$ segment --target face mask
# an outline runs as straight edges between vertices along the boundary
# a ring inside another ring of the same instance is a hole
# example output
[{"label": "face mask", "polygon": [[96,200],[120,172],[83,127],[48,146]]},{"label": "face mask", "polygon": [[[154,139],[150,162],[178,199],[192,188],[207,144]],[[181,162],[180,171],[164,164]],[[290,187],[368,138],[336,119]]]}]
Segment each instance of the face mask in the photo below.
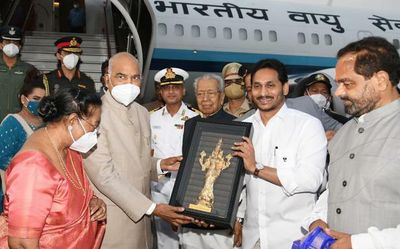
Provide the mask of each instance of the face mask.
[{"label": "face mask", "polygon": [[64,55],[63,62],[63,63],[67,69],[71,70],[75,68],[78,62],[80,57],[78,55],[74,54],[69,54],[65,56]]},{"label": "face mask", "polygon": [[242,86],[238,84],[233,83],[226,87],[225,86],[224,93],[225,91],[225,96],[230,99],[236,99],[240,98],[244,96],[245,92]]},{"label": "face mask", "polygon": [[12,58],[16,56],[19,52],[19,47],[16,45],[12,43],[5,45],[2,50],[3,50],[4,54],[5,54],[9,57]]},{"label": "face mask", "polygon": [[313,95],[309,95],[310,98],[321,108],[325,109],[329,108],[330,104],[330,103],[327,99],[326,97],[321,94],[315,94]]},{"label": "face mask", "polygon": [[38,110],[39,104],[40,102],[36,100],[30,100],[26,97],[25,97],[28,102],[27,106],[26,107],[30,113],[34,115],[34,116],[38,116],[39,115]]},{"label": "face mask", "polygon": [[112,90],[111,89],[111,94],[115,100],[124,105],[127,106],[133,102],[139,94],[141,89],[137,86],[130,83],[114,86]]},{"label": "face mask", "polygon": [[68,126],[68,129],[71,137],[74,142],[70,145],[70,149],[83,153],[87,153],[91,148],[97,144],[97,129],[92,132],[86,132],[86,131],[81,122],[79,118],[78,120],[85,133],[83,136],[82,136],[77,140],[74,139],[72,133],[72,126]]}]

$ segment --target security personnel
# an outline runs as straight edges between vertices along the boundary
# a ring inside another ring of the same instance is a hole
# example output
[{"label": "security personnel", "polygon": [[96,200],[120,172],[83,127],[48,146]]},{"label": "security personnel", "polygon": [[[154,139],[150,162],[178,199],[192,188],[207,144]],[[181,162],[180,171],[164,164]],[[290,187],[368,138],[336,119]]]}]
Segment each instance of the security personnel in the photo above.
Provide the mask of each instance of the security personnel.
[{"label": "security personnel", "polygon": [[[159,158],[166,158],[172,156],[178,156],[182,155],[182,143],[185,121],[192,117],[197,116],[200,112],[186,105],[182,100],[185,94],[184,80],[188,79],[188,73],[182,69],[176,68],[167,68],[158,72],[155,76],[154,80],[160,83],[160,94],[166,105],[151,112],[150,117],[150,122],[152,135],[151,140],[154,157]],[[179,248],[179,245],[177,233],[173,231],[170,224],[156,217],[155,222],[157,232],[158,248],[161,249],[165,248],[170,249]],[[170,176],[164,176],[156,183],[152,182],[152,193],[153,201],[157,203],[168,203],[173,187],[175,181],[176,173],[174,173]]]},{"label": "security personnel", "polygon": [[18,92],[23,84],[24,79],[27,72],[33,69],[33,66],[21,60],[19,55],[22,47],[22,32],[18,27],[11,26],[5,27],[0,31],[0,53],[0,122],[8,113],[14,113],[20,110],[18,95]]},{"label": "security personnel", "polygon": [[303,86],[303,94],[310,97],[319,107],[323,109],[324,112],[334,119],[343,124],[350,120],[350,119],[335,112],[333,106],[333,97],[331,91],[332,86],[329,79],[325,74],[321,73],[313,74],[299,82],[299,86]]},{"label": "security personnel", "polygon": [[226,64],[222,70],[222,76],[224,80],[224,92],[228,102],[224,104],[223,109],[226,112],[234,116],[239,117],[241,116],[249,110],[250,110],[250,105],[245,95],[246,91],[245,84],[243,76],[239,75],[239,71],[242,66],[241,64],[235,62],[231,62],[233,63]]},{"label": "security personnel", "polygon": [[84,73],[79,70],[79,67],[81,63],[80,57],[82,53],[81,42],[82,44],[82,38],[75,36],[70,36],[66,37],[63,37],[59,39],[54,43],[57,48],[56,56],[58,61],[57,68],[49,73],[44,75],[43,80],[46,87],[46,94],[52,94],[61,88],[70,87],[77,87],[91,91],[95,93],[95,84],[93,80],[88,76]]}]

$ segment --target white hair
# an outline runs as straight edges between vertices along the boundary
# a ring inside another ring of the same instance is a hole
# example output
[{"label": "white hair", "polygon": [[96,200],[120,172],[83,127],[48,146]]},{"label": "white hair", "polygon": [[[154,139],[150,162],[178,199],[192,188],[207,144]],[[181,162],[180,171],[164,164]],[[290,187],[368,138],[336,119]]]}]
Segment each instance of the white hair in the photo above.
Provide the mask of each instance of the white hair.
[{"label": "white hair", "polygon": [[209,74],[205,74],[195,79],[193,84],[195,92],[197,92],[198,81],[199,82],[201,80],[213,80],[217,81],[218,84],[217,85],[218,91],[222,92],[224,88],[224,82],[222,78],[218,75],[217,74],[207,73]]},{"label": "white hair", "polygon": [[134,63],[139,64],[137,58],[130,53],[126,52],[121,52],[112,56],[109,60],[108,70],[108,74],[111,75],[112,71],[112,65],[115,59],[116,60],[117,60],[122,57],[126,57],[125,56],[131,59]]}]

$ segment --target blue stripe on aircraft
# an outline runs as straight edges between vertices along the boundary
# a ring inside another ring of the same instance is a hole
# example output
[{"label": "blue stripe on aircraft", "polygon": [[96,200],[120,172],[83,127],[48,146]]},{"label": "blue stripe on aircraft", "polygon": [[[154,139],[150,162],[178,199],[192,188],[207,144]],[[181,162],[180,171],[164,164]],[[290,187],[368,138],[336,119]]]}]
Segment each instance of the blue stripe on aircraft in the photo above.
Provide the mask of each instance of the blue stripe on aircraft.
[{"label": "blue stripe on aircraft", "polygon": [[251,64],[256,62],[259,60],[267,58],[272,58],[277,59],[284,63],[287,67],[296,66],[322,68],[334,67],[336,63],[336,58],[330,57],[304,56],[274,54],[263,54],[247,53],[229,52],[209,51],[199,50],[193,53],[193,50],[173,49],[166,49],[158,48],[154,50],[153,59],[162,61],[166,60],[179,61],[214,62],[218,63],[223,62],[223,63],[228,62],[236,61],[243,63]]}]

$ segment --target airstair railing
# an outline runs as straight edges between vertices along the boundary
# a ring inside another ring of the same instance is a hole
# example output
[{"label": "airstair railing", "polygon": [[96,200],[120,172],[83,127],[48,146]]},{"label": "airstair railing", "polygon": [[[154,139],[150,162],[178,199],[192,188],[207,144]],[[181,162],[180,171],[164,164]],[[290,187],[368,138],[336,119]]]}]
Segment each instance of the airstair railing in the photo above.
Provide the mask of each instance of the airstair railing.
[{"label": "airstair railing", "polygon": [[111,46],[110,37],[108,26],[108,19],[107,10],[109,2],[109,0],[106,0],[104,3],[104,12],[105,28],[105,32],[107,48],[107,54],[108,58],[110,58],[112,54],[111,50]]}]

